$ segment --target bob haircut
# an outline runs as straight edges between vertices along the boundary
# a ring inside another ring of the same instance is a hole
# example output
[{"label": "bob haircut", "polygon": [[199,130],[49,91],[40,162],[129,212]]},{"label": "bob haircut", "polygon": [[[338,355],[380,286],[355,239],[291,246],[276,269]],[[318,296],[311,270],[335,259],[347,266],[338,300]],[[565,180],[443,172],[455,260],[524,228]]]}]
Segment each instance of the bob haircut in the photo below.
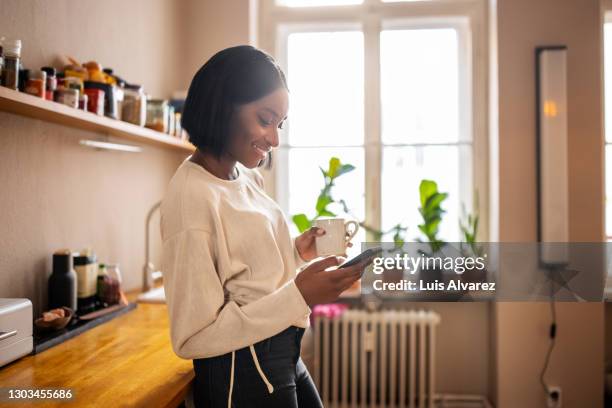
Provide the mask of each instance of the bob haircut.
[{"label": "bob haircut", "polygon": [[204,64],[195,75],[190,85],[184,107],[181,122],[182,127],[187,131],[191,143],[201,150],[207,150],[219,157],[225,152],[229,141],[229,128],[230,120],[235,109],[242,105],[255,101],[271,93],[280,87],[287,89],[287,85],[285,75],[271,56],[262,51],[251,46],[243,45],[225,49],[217,53]]}]

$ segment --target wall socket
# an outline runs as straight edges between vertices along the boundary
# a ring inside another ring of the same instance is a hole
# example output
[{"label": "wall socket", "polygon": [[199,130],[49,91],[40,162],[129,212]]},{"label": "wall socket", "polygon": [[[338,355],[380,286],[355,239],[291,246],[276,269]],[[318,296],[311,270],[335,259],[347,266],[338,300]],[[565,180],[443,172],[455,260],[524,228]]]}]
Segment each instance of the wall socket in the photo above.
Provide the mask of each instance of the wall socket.
[{"label": "wall socket", "polygon": [[547,407],[550,408],[561,408],[562,406],[562,400],[561,387],[559,386],[550,386],[548,388]]}]

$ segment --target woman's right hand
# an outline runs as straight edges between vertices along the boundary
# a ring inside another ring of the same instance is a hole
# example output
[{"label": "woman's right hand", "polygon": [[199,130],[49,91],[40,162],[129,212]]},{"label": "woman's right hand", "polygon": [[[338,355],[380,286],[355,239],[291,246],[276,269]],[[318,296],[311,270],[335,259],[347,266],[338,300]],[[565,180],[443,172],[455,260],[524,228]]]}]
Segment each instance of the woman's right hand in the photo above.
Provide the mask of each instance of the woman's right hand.
[{"label": "woman's right hand", "polygon": [[307,304],[310,306],[323,303],[327,303],[335,301],[343,291],[347,290],[351,285],[361,277],[363,271],[370,261],[367,259],[359,263],[349,267],[328,271],[326,269],[339,265],[345,258],[330,256],[312,263],[298,274],[295,279],[296,284]]}]

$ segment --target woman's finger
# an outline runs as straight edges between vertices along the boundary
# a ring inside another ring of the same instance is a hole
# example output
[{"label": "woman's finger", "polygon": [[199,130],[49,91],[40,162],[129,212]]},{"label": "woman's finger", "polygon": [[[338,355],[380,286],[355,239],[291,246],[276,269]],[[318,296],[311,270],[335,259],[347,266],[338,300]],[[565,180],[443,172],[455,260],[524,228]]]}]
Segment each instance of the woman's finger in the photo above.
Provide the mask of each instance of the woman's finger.
[{"label": "woman's finger", "polygon": [[326,232],[325,229],[319,227],[313,226],[308,231],[309,234],[315,236],[320,236],[325,235]]}]

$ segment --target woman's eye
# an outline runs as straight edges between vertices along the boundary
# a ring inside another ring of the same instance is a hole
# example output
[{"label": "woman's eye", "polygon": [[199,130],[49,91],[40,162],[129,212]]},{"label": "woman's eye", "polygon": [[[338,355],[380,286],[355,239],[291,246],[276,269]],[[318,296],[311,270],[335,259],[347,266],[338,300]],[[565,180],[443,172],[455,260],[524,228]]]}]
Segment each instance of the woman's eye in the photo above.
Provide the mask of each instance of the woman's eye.
[{"label": "woman's eye", "polygon": [[272,122],[271,120],[266,120],[262,118],[260,118],[260,123],[264,126],[269,126],[273,123]]}]

